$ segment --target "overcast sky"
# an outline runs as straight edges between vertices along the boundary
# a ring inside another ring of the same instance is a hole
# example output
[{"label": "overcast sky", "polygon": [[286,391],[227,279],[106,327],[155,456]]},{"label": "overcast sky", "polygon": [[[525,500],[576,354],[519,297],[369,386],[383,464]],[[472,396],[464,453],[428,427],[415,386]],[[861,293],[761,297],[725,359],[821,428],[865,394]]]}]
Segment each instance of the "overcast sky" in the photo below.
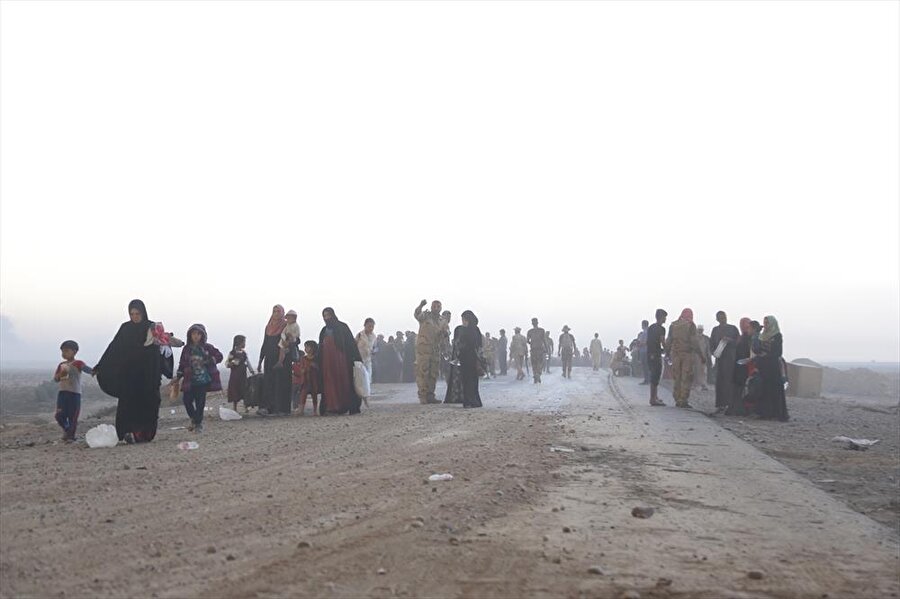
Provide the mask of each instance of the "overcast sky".
[{"label": "overcast sky", "polygon": [[673,319],[687,305],[710,330],[718,308],[736,319],[776,314],[784,331],[786,356],[824,360],[900,360],[900,180],[898,2],[435,2],[416,3],[66,2],[2,2],[0,309],[2,360],[57,360],[60,341],[76,338],[86,361],[96,361],[136,296],[146,301],[150,315],[181,335],[192,322],[205,322],[213,342],[226,350],[234,333],[246,333],[254,353],[273,303],[298,310],[304,339],[318,334],[323,306],[331,306],[355,331],[371,315],[381,333],[415,328],[412,311],[420,299],[440,298],[456,317],[467,307],[480,316],[483,331],[523,326],[535,315],[556,335],[568,323],[580,346],[597,331],[606,345],[635,337],[641,320],[663,306]]}]

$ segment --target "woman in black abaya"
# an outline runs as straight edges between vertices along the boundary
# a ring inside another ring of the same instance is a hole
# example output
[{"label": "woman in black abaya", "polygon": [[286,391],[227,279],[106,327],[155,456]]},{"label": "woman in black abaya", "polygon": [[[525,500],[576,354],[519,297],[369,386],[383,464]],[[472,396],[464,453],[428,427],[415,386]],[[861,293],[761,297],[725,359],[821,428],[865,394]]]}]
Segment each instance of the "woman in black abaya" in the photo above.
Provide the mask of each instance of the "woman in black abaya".
[{"label": "woman in black abaya", "polygon": [[140,300],[133,300],[128,307],[130,320],[122,324],[114,338],[94,368],[94,373],[102,390],[109,395],[118,398],[116,417],[116,428],[119,439],[131,443],[152,441],[157,431],[158,413],[161,400],[159,391],[163,364],[159,348],[156,344],[145,345],[149,331],[154,323],[149,320],[144,303]]},{"label": "woman in black abaya", "polygon": [[455,374],[459,374],[462,391],[462,402],[464,408],[471,408],[482,407],[479,389],[479,378],[483,375],[482,360],[482,352],[483,336],[478,326],[478,319],[469,309],[461,314],[463,324],[455,329],[454,338],[459,366]]}]

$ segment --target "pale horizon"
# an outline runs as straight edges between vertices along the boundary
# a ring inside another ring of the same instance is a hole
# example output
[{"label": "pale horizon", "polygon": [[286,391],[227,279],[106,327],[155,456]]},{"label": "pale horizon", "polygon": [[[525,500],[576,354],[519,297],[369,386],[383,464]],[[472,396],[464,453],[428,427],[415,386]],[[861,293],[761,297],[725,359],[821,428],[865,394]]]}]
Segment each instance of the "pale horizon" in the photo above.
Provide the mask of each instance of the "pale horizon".
[{"label": "pale horizon", "polygon": [[370,315],[385,336],[418,328],[412,314],[420,299],[441,299],[457,324],[462,310],[474,310],[484,331],[528,329],[533,315],[556,337],[567,323],[581,348],[598,332],[606,348],[631,340],[659,306],[669,311],[668,325],[688,306],[709,334],[721,308],[734,322],[775,314],[784,333],[784,356],[827,362],[900,362],[900,4],[880,2],[483,2],[479,3],[3,2],[0,38],[0,362],[56,362],[62,340],[75,338],[87,363],[97,361],[136,297],[178,337],[194,322],[204,322],[216,347],[228,351],[234,333],[247,334],[250,354],[257,357],[265,323],[275,302],[298,311],[303,338],[318,338],[322,308],[331,305],[355,333]]}]

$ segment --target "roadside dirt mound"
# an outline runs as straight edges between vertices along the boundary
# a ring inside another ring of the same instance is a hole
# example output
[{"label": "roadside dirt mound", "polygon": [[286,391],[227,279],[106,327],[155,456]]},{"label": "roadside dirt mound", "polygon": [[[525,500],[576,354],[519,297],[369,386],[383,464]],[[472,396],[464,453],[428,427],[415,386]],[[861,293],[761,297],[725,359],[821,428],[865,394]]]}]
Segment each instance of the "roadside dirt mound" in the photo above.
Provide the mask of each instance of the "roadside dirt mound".
[{"label": "roadside dirt mound", "polygon": [[827,367],[823,367],[823,392],[827,394],[887,397],[900,397],[900,378],[888,376],[866,368],[855,368],[847,370],[843,370]]}]

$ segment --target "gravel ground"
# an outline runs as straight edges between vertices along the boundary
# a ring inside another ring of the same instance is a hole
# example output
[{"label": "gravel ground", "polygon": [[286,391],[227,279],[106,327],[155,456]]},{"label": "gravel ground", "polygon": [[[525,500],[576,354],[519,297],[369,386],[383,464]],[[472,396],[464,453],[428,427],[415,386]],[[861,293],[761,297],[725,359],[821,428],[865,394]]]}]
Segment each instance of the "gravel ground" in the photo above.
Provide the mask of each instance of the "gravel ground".
[{"label": "gravel ground", "polygon": [[[573,381],[549,375],[541,387],[502,379],[483,384],[484,410],[417,405],[414,385],[378,386],[370,408],[357,417],[247,417],[235,423],[210,418],[202,435],[188,434],[183,409],[161,411],[160,433],[155,443],[104,450],[61,444],[53,424],[5,423],[0,431],[0,597],[287,597],[623,597],[804,597],[899,596],[897,535],[845,506],[697,412],[648,408],[636,384],[611,382],[606,374],[577,368]],[[631,516],[634,506],[655,508],[648,520]],[[452,472],[453,481],[428,483],[429,474]],[[864,455],[834,448],[838,456],[878,456],[879,446]],[[176,444],[189,439],[200,442],[197,450],[179,450]],[[81,426],[82,433],[100,420],[87,420]]]}]

